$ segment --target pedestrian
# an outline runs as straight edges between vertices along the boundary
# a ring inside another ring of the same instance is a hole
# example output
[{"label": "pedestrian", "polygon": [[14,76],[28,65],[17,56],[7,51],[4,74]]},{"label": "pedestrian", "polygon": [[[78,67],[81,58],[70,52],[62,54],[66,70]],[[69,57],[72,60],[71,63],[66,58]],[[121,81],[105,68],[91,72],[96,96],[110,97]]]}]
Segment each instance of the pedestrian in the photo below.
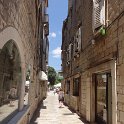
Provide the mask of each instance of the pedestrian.
[{"label": "pedestrian", "polygon": [[63,105],[64,99],[64,93],[62,89],[60,88],[59,92],[58,93],[59,106],[60,109]]},{"label": "pedestrian", "polygon": [[57,87],[56,91],[57,95],[59,93],[59,89]]},{"label": "pedestrian", "polygon": [[14,101],[17,97],[17,91],[16,87],[13,86],[10,90],[8,98],[10,99],[10,106],[14,106]]},{"label": "pedestrian", "polygon": [[53,92],[55,96],[56,90],[54,87],[54,92]]}]

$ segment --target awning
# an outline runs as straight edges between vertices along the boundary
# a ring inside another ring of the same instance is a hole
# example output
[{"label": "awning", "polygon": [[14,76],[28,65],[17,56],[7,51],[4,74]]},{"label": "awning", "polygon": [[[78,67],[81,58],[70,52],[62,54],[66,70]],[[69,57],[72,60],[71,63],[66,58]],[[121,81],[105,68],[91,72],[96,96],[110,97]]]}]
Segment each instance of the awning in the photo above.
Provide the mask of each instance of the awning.
[{"label": "awning", "polygon": [[47,81],[48,79],[48,78],[44,71],[40,71],[39,74],[39,80],[43,81]]}]

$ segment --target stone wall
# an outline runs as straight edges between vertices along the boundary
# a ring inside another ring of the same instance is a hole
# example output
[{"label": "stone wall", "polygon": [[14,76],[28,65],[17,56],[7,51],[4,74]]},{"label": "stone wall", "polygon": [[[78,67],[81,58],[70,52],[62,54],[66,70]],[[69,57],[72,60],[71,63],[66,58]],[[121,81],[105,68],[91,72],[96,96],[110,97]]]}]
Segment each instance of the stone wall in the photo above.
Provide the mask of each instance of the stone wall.
[{"label": "stone wall", "polygon": [[[37,24],[36,5],[35,0],[0,0],[0,36],[4,37],[8,37],[12,35],[13,35],[10,39],[13,37],[16,39],[15,44],[16,44],[21,56],[21,58],[20,62],[23,70],[22,69],[23,77],[22,83],[23,85],[23,90],[20,92],[23,94],[21,100],[21,105],[23,106],[24,99],[23,96],[25,91],[24,90],[24,85],[26,78],[25,74],[26,74],[30,64],[31,72],[31,82],[29,92],[29,104],[28,102],[29,108],[25,115],[24,113],[24,119],[22,115],[22,117],[18,123],[22,124],[26,124],[31,118],[38,104],[38,102],[42,100],[46,95],[46,88],[45,84],[43,87],[45,87],[45,90],[40,89],[38,90],[41,90],[41,95],[44,91],[45,92],[42,97],[38,96],[35,95],[37,95],[36,90],[37,92],[37,86],[39,83],[40,82],[36,79],[38,78],[37,61],[36,57],[37,55],[37,38],[38,38],[36,34],[37,32]],[[7,32],[11,32],[11,35],[9,34],[4,35],[6,36],[2,36],[4,30],[5,30],[8,29],[10,30]],[[11,31],[11,27],[16,30],[17,34],[12,30]],[[0,43],[0,44],[4,44],[3,45],[9,41],[4,41],[6,42]],[[2,40],[1,38],[0,42]],[[19,34],[18,36],[16,35]],[[39,97],[39,101],[38,99]]]},{"label": "stone wall", "polygon": [[124,78],[124,16],[123,16],[117,21],[119,21],[118,24],[119,22],[118,27],[118,36],[116,37],[119,41],[118,48],[118,52],[117,67],[117,108],[118,112],[117,110],[118,120],[118,124],[124,124],[124,81],[123,83],[124,79],[123,76]]},{"label": "stone wall", "polygon": [[[112,84],[113,93],[113,113],[115,113],[115,114],[112,118],[114,119],[113,124],[116,124],[116,113],[117,113],[117,123],[119,124],[123,124],[124,122],[124,103],[123,99],[124,95],[124,89],[123,84],[124,86],[123,80],[124,82],[123,76],[124,64],[124,9],[124,1],[122,0],[119,1],[115,0],[109,0],[105,2],[108,2],[106,10],[106,35],[103,36],[99,34],[97,35],[93,33],[92,26],[92,12],[93,2],[90,0],[81,0],[83,1],[78,0],[75,5],[72,6],[72,7],[68,14],[68,16],[63,25],[63,39],[62,46],[63,54],[63,58],[66,58],[66,51],[68,47],[69,43],[73,42],[72,37],[74,36],[78,26],[80,22],[82,26],[82,43],[81,45],[82,47],[79,58],[76,58],[75,62],[72,55],[70,65],[66,65],[66,59],[62,59],[63,67],[63,72],[65,80],[68,78],[71,78],[73,83],[73,77],[78,73],[81,75],[81,104],[80,102],[81,107],[80,112],[84,118],[85,117],[88,121],[93,121],[94,116],[93,118],[91,115],[93,110],[89,107],[93,106],[92,101],[93,94],[89,93],[93,91],[92,82],[92,75],[97,72],[101,72],[110,71],[112,74],[113,79]],[[113,71],[114,65],[114,64],[110,62],[116,61],[117,63],[117,75],[113,75],[115,70],[116,73],[116,69]],[[75,10],[75,6],[79,2],[81,2],[80,6],[78,10]],[[69,104],[73,104],[74,100],[75,99],[71,99]],[[69,20],[73,22],[70,28]],[[73,90],[73,84],[72,82],[71,85],[71,90]],[[92,43],[92,41],[93,40],[96,42]],[[96,67],[96,70],[92,69]],[[117,96],[117,100],[116,102],[116,95]],[[72,16],[71,15],[71,11],[72,11]],[[71,19],[70,16],[73,17]],[[116,85],[114,88],[114,84]],[[117,89],[115,88],[117,85]],[[117,107],[117,111],[116,110],[116,106]],[[117,76],[117,81],[116,79]]]}]

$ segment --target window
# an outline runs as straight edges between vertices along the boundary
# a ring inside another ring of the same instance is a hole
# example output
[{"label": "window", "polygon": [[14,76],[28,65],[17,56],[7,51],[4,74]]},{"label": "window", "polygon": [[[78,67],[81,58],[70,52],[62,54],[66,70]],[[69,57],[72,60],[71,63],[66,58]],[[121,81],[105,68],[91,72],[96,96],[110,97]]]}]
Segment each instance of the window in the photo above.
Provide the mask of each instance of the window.
[{"label": "window", "polygon": [[76,78],[74,78],[73,83],[73,96],[79,96],[79,89],[80,77]]},{"label": "window", "polygon": [[74,42],[73,47],[73,56],[75,56],[76,46],[76,36],[74,36],[73,44]]},{"label": "window", "polygon": [[79,43],[78,42],[79,35],[78,34],[78,30],[76,33],[75,46],[75,52],[78,52]]},{"label": "window", "polygon": [[96,30],[102,26],[106,25],[105,24],[105,0],[93,0],[93,30]]},{"label": "window", "polygon": [[69,46],[67,50],[67,65],[69,65],[71,60],[71,56],[72,44],[69,44]]},{"label": "window", "polygon": [[69,79],[66,83],[66,94],[70,94],[70,82]]},{"label": "window", "polygon": [[78,30],[78,51],[82,50],[81,49],[81,26]]},{"label": "window", "polygon": [[67,64],[66,62],[67,67],[70,63],[69,58],[69,49],[67,49],[66,56]]},{"label": "window", "polygon": [[81,48],[81,26],[76,33],[76,35],[74,39],[74,48],[75,52],[80,52]]},{"label": "window", "polygon": [[72,44],[69,44],[69,62],[71,59],[71,52]]}]

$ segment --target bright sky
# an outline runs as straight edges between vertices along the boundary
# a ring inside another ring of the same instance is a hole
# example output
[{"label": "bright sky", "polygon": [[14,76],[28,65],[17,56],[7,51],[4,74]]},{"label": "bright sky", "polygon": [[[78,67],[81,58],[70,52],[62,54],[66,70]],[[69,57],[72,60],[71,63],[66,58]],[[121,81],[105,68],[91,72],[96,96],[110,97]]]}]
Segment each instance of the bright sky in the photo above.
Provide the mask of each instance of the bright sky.
[{"label": "bright sky", "polygon": [[55,70],[61,70],[61,51],[62,35],[62,28],[63,22],[67,16],[67,8],[68,0],[49,0],[48,15],[49,13],[49,26],[50,30],[49,39],[49,66],[51,66],[55,68]]}]

